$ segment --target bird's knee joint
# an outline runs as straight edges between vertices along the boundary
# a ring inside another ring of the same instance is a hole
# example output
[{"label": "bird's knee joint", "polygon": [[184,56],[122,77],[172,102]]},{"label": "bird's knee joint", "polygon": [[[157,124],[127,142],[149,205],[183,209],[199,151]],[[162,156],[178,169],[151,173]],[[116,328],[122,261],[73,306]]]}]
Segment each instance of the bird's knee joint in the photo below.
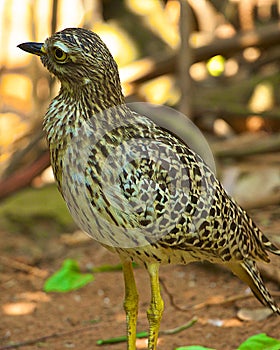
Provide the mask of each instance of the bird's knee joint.
[{"label": "bird's knee joint", "polygon": [[133,297],[127,297],[124,302],[123,305],[125,311],[128,312],[133,311],[138,308],[138,295],[134,295]]},{"label": "bird's knee joint", "polygon": [[155,322],[157,322],[161,320],[164,308],[164,304],[163,300],[161,300],[154,303],[152,302],[148,310],[147,311],[147,315],[149,320]]}]

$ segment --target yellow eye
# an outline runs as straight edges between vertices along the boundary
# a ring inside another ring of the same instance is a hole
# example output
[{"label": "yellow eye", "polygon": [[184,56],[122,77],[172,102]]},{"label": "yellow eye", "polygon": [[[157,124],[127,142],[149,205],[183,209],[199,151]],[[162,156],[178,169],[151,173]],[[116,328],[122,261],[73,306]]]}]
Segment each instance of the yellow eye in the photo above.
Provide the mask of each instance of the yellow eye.
[{"label": "yellow eye", "polygon": [[63,63],[61,62],[65,62],[68,56],[64,51],[59,48],[55,48],[54,51],[54,56],[57,61]]}]

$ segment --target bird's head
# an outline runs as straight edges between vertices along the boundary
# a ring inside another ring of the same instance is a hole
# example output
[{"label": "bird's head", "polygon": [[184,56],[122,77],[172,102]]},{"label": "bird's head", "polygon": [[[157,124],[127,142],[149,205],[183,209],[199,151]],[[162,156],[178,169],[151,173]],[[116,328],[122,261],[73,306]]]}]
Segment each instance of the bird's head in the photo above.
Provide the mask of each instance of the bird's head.
[{"label": "bird's head", "polygon": [[40,56],[43,65],[62,82],[62,87],[72,90],[90,84],[99,89],[104,85],[108,91],[112,90],[117,92],[117,94],[121,93],[121,89],[120,84],[117,65],[110,52],[104,43],[97,34],[89,30],[81,28],[68,28],[54,34],[43,43],[39,43],[29,42],[18,45],[18,47],[30,53]]}]

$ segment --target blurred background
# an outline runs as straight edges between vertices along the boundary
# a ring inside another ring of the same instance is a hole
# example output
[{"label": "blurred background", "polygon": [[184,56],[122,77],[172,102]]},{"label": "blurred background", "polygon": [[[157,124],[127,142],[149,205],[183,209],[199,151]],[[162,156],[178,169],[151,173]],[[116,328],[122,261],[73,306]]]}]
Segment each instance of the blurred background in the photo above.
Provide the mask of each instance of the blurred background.
[{"label": "blurred background", "polygon": [[[119,66],[123,89],[127,102],[141,101],[170,106],[186,115],[203,133],[209,143],[216,162],[217,175],[231,195],[252,214],[257,223],[279,243],[280,213],[280,22],[280,0],[47,0],[0,0],[0,271],[3,306],[15,300],[24,300],[28,306],[30,299],[24,292],[42,290],[42,280],[58,267],[65,258],[78,256],[82,266],[92,266],[93,256],[95,264],[114,261],[103,248],[87,241],[74,224],[55,186],[49,161],[49,155],[42,130],[42,120],[50,100],[58,92],[59,84],[43,67],[39,59],[18,49],[16,45],[28,41],[43,41],[54,32],[69,27],[85,27],[98,33],[109,47]],[[50,323],[55,324],[48,309],[52,304],[62,312],[55,302],[63,303],[68,301],[62,297],[49,297],[32,294],[31,309],[25,310],[22,305],[16,310],[3,307],[1,326],[6,332],[0,340],[11,339],[8,330],[17,329],[17,335],[25,337],[27,328],[8,316],[15,314],[32,314],[37,306],[37,323],[44,319],[44,327]],[[101,313],[105,306],[105,319],[112,310],[110,289],[120,282],[112,275],[108,280],[109,286],[104,288],[104,279],[96,280],[92,292],[100,303]],[[203,287],[201,280],[216,282],[217,274],[212,277],[201,270],[195,275],[190,273],[190,295],[200,275],[200,290],[209,291],[208,284]],[[280,284],[279,266],[276,262],[276,268],[262,269],[266,276]],[[170,122],[187,135],[189,124],[172,116]],[[207,345],[220,341],[220,348],[227,348],[227,334],[222,341],[220,328],[217,337],[211,328],[213,339]],[[73,315],[77,313],[76,302],[83,294],[74,294]],[[234,290],[227,280],[220,291]],[[175,295],[183,295],[179,284],[173,286]],[[36,336],[40,327],[34,327],[29,337]],[[78,316],[72,316],[74,324],[79,324]],[[267,323],[268,328],[277,330],[277,326]],[[185,276],[183,270],[179,270],[178,276]],[[121,305],[122,292],[116,304]],[[124,326],[124,318],[118,319]],[[119,305],[118,314],[123,315]],[[27,318],[25,324],[32,325]],[[42,306],[50,300],[49,306]],[[239,344],[231,344],[234,349]],[[109,324],[108,333],[113,325]]]},{"label": "blurred background", "polygon": [[[43,41],[55,31],[71,26],[78,26],[92,29],[103,38],[118,63],[124,92],[128,102],[143,101],[171,106],[183,112],[203,131],[209,142],[218,164],[218,173],[228,191],[247,207],[259,206],[265,201],[276,203],[280,200],[278,162],[278,152],[280,147],[279,129],[280,107],[279,83],[280,29],[279,18],[280,2],[276,0],[216,0],[212,1],[174,0],[71,0],[0,0],[1,29],[0,34],[1,53],[0,58],[0,163],[0,198],[4,198],[29,185],[39,186],[52,181],[48,155],[41,129],[42,118],[51,98],[58,91],[58,84],[42,66],[39,59],[20,51],[17,47],[19,43],[27,41]],[[257,165],[257,174],[251,174],[250,166]],[[226,170],[221,168],[221,164],[227,164]],[[183,130],[186,125],[178,125]]]}]

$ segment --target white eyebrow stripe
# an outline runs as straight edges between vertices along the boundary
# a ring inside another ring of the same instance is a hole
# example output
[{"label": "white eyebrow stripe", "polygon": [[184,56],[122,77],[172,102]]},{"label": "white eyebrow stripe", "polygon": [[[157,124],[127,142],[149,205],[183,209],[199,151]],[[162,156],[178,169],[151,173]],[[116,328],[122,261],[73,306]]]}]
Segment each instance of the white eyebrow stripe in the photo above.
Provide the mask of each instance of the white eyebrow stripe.
[{"label": "white eyebrow stripe", "polygon": [[70,50],[69,49],[66,45],[61,42],[55,42],[53,46],[60,49],[64,52],[67,53],[69,53]]}]

